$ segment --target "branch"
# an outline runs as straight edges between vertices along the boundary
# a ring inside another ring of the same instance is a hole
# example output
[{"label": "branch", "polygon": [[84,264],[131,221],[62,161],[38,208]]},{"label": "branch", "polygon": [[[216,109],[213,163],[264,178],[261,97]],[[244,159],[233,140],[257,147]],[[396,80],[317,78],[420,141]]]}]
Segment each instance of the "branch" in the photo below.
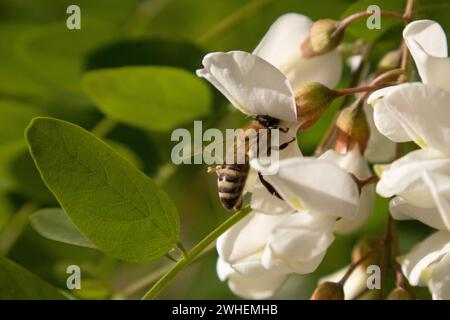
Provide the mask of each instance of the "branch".
[{"label": "branch", "polygon": [[214,230],[204,238],[181,259],[157,282],[155,284],[142,298],[144,300],[148,300],[156,298],[160,292],[164,289],[177,274],[186,267],[212,243],[223,233],[251,212],[251,208],[248,206],[243,209],[237,212]]}]

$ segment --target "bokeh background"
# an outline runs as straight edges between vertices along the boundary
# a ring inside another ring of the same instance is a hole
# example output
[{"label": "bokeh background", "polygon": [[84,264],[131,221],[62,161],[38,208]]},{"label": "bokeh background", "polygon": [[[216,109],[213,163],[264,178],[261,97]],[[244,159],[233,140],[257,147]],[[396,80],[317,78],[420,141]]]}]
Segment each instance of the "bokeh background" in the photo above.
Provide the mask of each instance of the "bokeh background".
[{"label": "bokeh background", "polygon": [[[57,287],[65,288],[67,266],[75,264],[82,268],[82,289],[71,292],[80,298],[99,299],[115,297],[138,298],[149,285],[143,285],[158,277],[170,261],[166,259],[144,264],[130,264],[107,256],[95,250],[68,245],[45,239],[34,231],[28,222],[29,212],[23,209],[24,204],[41,208],[58,206],[56,201],[42,182],[29,155],[22,133],[32,117],[40,115],[49,116],[73,122],[90,130],[105,117],[83,91],[80,82],[83,73],[95,69],[147,65],[165,65],[183,68],[192,72],[200,67],[203,55],[209,51],[252,50],[275,19],[283,13],[298,12],[315,19],[324,18],[338,19],[377,3],[383,9],[403,12],[405,0],[367,1],[327,0],[110,0],[0,0],[0,253]],[[118,123],[107,135],[107,141],[156,181],[170,194],[180,212],[182,241],[188,249],[230,215],[220,206],[216,192],[216,177],[207,174],[205,165],[171,165],[170,152],[174,144],[170,139],[170,131],[145,130]],[[274,298],[299,299],[309,298],[319,278],[348,264],[353,245],[361,236],[382,234],[385,229],[387,214],[387,201],[377,197],[375,210],[368,223],[354,235],[337,237],[318,270],[311,275],[293,276]],[[167,299],[236,299],[225,283],[220,282],[215,273],[216,253],[212,251],[180,274],[159,297]],[[373,68],[385,52],[398,48],[401,38],[401,25],[382,19],[382,30],[368,30],[363,22],[352,25],[344,41],[353,41],[360,38],[374,46],[370,56]],[[243,126],[249,119],[232,110],[225,99],[211,87],[212,103],[207,114],[195,120],[204,120],[204,127],[234,128]],[[304,154],[311,154],[327,128],[338,106],[339,100],[317,124],[297,137]],[[450,30],[449,2],[445,0],[421,0],[417,15],[438,20],[446,30]],[[401,222],[399,226],[401,251],[405,252],[431,232],[426,226],[413,222]],[[66,9],[72,3],[81,7],[81,30],[67,30],[66,25]],[[346,68],[340,86],[345,88],[350,78]],[[161,110],[161,118],[146,121],[164,121],[165,110]],[[193,125],[191,121],[182,126],[191,130]],[[133,105],[123,106],[133,113]],[[177,84],[173,83],[171,90],[177,90]]]}]

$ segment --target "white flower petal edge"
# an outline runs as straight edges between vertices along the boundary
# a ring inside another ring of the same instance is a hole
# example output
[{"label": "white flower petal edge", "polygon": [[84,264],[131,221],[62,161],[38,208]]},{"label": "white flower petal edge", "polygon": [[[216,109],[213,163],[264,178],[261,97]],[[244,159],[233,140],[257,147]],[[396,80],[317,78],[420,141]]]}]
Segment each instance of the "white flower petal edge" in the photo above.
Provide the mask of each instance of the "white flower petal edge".
[{"label": "white flower petal edge", "polygon": [[260,259],[270,234],[277,224],[287,217],[287,215],[266,215],[255,212],[251,212],[244,218],[218,238],[217,243],[217,251],[222,260],[232,265],[234,269],[238,268],[241,272],[251,276],[255,276],[259,273],[260,267]]},{"label": "white flower petal edge", "polygon": [[266,275],[258,277],[247,277],[237,272],[228,264],[219,258],[217,262],[217,270],[220,280],[224,281],[228,281],[228,284],[232,292],[241,297],[249,299],[265,299],[271,297],[277,292],[287,279],[288,275]]},{"label": "white flower petal edge", "polygon": [[[361,154],[357,146],[345,154],[340,154],[333,150],[329,150],[319,157],[318,159],[329,161],[336,164],[349,173],[353,174],[359,179],[365,179],[371,176],[372,174],[370,170],[366,159]],[[362,188],[360,196],[360,202],[357,215],[355,218],[347,219],[349,218],[344,218],[337,221],[335,226],[334,231],[340,234],[347,234],[353,232],[361,227],[365,223],[372,212],[374,203],[375,193],[375,187],[372,183]]]},{"label": "white flower petal edge", "polygon": [[374,114],[375,123],[380,132],[392,140],[398,142],[405,141],[404,133],[413,141],[423,148],[431,147],[446,153],[450,154],[450,147],[448,141],[450,141],[450,93],[434,86],[420,83],[408,83],[394,86],[385,94],[381,102],[375,105]]},{"label": "white flower petal edge", "polygon": [[333,228],[335,221],[333,217],[310,213],[307,211],[301,211],[289,216],[276,226],[269,236],[268,243],[264,251],[262,258],[262,263],[266,269],[276,269],[280,272],[284,272],[288,273],[293,272],[303,274],[310,273],[314,271],[322,261],[327,249],[334,239],[333,232]]},{"label": "white flower petal edge", "polygon": [[418,285],[426,285],[429,279],[429,269],[430,265],[437,263],[445,256],[450,253],[450,233],[446,231],[438,231],[427,238],[412,249],[410,253],[403,257],[401,263],[402,271],[407,278],[411,285],[415,286]]},{"label": "white flower petal edge", "polygon": [[391,214],[394,219],[399,220],[407,220],[414,219],[419,221],[433,228],[440,230],[447,230],[447,227],[439,211],[436,207],[428,208],[424,208],[415,206],[410,204],[403,199],[399,197],[394,197],[389,204],[389,209]]},{"label": "white flower petal edge", "polygon": [[370,135],[366,150],[364,155],[370,162],[377,163],[386,163],[391,161],[395,158],[396,152],[396,147],[395,143],[382,134],[380,132],[377,128],[374,121],[374,110],[369,104],[365,104],[364,109],[370,128]]},{"label": "white flower petal edge", "polygon": [[336,165],[328,161],[320,160],[313,158],[292,158],[280,160],[278,163],[272,165],[277,168],[268,168],[260,164],[257,158],[251,161],[252,167],[261,172],[276,172],[276,174],[263,176],[279,193],[284,200],[295,210],[307,210],[311,212],[337,217],[356,218],[359,202],[359,193],[355,182],[348,173]]},{"label": "white flower petal edge", "polygon": [[300,44],[308,37],[310,28],[313,22],[307,17],[303,15],[294,13],[289,13],[279,17],[272,25],[253,53],[259,56],[272,64],[285,74],[291,83],[294,90],[300,85],[309,82],[319,82],[329,87],[333,87],[338,83],[341,76],[342,68],[342,60],[338,51],[336,50],[324,55],[310,59],[305,59],[301,56],[300,49]]},{"label": "white flower petal edge", "polygon": [[221,52],[211,53],[205,56],[203,60],[204,69],[197,70],[197,75],[206,79],[225,95],[232,104],[243,113],[253,116],[258,115],[268,115],[275,118],[289,122],[293,122],[297,121],[296,105],[292,88],[286,77],[275,67],[263,59],[255,55],[241,51],[233,51],[225,53]]},{"label": "white flower petal edge", "polygon": [[377,185],[377,193],[384,197],[390,197],[397,195],[401,197],[412,205],[425,208],[431,208],[436,206],[435,200],[428,185],[425,182],[423,178],[425,172],[447,174],[450,172],[450,159],[443,156],[440,152],[430,149],[417,150],[410,153],[389,165],[383,165],[375,166],[375,170],[380,177],[380,180]]},{"label": "white flower petal edge", "polygon": [[442,221],[446,228],[446,229],[450,231],[450,169],[445,175],[443,174],[431,172],[423,172],[423,181],[427,184],[440,214],[441,221]]},{"label": "white flower petal edge", "polygon": [[432,270],[428,286],[432,294],[433,300],[450,300],[450,254],[447,254]]},{"label": "white flower petal edge", "polygon": [[251,202],[251,208],[256,211],[264,214],[273,215],[277,215],[287,213],[291,213],[295,210],[288,205],[285,201],[269,193],[268,189],[258,180],[254,187]]},{"label": "white flower petal edge", "polygon": [[450,91],[450,73],[442,70],[450,70],[450,61],[447,50],[447,41],[445,32],[437,22],[430,20],[419,20],[411,23],[404,29],[403,36],[416,64],[423,82],[437,86],[447,91]]}]

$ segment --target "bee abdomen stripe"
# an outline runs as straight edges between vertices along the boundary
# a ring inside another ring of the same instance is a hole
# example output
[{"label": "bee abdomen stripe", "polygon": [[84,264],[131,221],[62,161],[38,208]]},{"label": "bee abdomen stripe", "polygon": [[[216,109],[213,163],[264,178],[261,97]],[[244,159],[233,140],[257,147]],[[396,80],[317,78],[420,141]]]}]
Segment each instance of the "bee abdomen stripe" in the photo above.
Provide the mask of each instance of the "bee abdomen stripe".
[{"label": "bee abdomen stripe", "polygon": [[223,193],[232,194],[238,194],[242,191],[242,187],[240,185],[236,185],[232,187],[220,186],[219,186],[218,190],[220,194],[225,194]]},{"label": "bee abdomen stripe", "polygon": [[229,175],[221,173],[218,178],[219,183],[220,182],[224,182],[237,183],[244,181],[242,180],[245,180],[246,176],[242,175],[241,176],[235,175]]}]

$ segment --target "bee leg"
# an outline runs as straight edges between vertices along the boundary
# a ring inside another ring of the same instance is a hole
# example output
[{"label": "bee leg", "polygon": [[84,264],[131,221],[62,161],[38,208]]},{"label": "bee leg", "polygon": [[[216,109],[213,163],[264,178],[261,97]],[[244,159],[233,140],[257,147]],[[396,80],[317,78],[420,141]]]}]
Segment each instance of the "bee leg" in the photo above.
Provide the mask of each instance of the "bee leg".
[{"label": "bee leg", "polygon": [[260,172],[258,172],[258,175],[260,180],[263,185],[269,192],[271,194],[277,197],[282,200],[284,200],[275,189],[272,185],[265,180]]},{"label": "bee leg", "polygon": [[234,210],[238,211],[242,208],[243,200],[242,196],[241,196],[233,208]]},{"label": "bee leg", "polygon": [[[296,141],[296,137],[294,137],[289,141],[287,142],[282,144],[278,147],[272,147],[269,149],[269,153],[272,149],[273,150],[279,151],[284,149],[291,143],[295,141]],[[270,156],[270,153],[269,154]]]},{"label": "bee leg", "polygon": [[289,128],[282,127],[278,127],[278,128],[281,132],[286,133],[289,131]]}]

